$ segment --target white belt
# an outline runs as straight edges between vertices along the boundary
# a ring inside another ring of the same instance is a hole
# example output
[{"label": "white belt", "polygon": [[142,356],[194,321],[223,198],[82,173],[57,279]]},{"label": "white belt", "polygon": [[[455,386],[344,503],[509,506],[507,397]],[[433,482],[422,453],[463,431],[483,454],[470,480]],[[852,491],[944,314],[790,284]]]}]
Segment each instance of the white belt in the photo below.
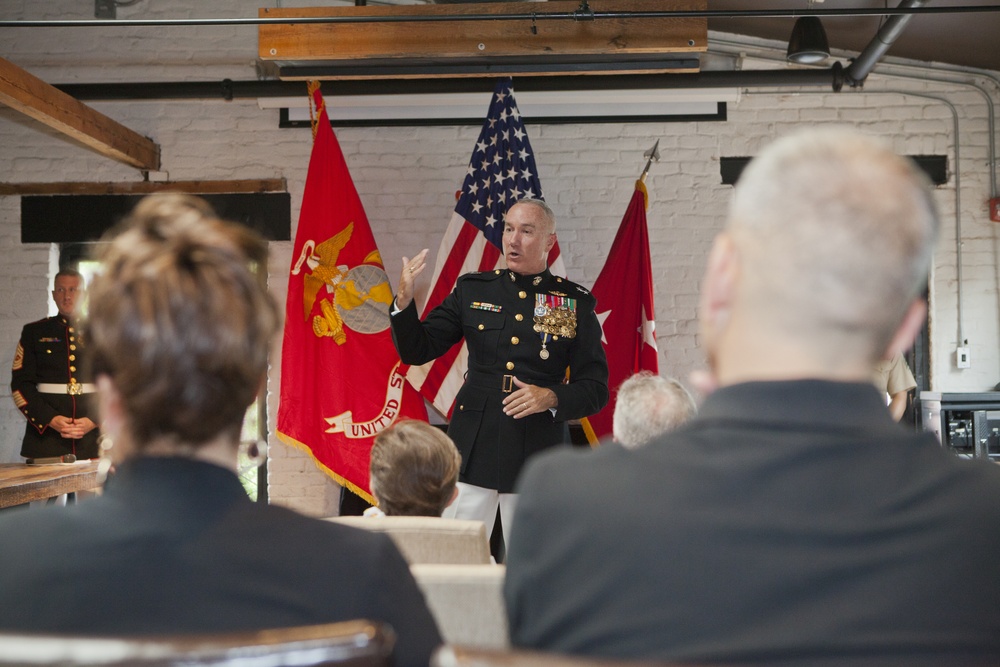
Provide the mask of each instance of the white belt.
[{"label": "white belt", "polygon": [[96,392],[96,386],[91,383],[72,383],[61,384],[51,383],[37,383],[37,392],[49,394],[61,394],[76,395],[94,393]]}]

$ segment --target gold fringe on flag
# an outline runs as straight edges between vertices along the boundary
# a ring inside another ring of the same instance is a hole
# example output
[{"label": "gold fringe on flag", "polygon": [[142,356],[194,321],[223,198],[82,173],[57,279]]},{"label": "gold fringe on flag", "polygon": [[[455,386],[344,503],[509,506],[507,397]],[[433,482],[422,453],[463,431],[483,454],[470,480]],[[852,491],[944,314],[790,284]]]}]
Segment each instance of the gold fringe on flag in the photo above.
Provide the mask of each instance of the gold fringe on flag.
[{"label": "gold fringe on flag", "polygon": [[643,195],[644,205],[644,209],[648,211],[648,192],[643,180],[636,180],[635,189],[641,191]]}]

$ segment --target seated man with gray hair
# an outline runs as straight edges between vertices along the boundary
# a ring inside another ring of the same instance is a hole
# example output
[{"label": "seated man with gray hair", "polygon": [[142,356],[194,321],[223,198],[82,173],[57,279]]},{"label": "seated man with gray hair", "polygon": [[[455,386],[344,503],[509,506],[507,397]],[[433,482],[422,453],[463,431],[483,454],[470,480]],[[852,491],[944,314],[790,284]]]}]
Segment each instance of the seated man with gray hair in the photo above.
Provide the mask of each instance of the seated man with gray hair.
[{"label": "seated man with gray hair", "polygon": [[673,430],[688,420],[696,414],[696,407],[692,396],[676,379],[662,377],[647,371],[641,371],[626,379],[618,389],[613,418],[613,440],[623,446],[630,449],[643,445],[662,434]]},{"label": "seated man with gray hair", "polygon": [[698,388],[710,391],[696,417],[646,448],[555,449],[534,456],[523,470],[504,586],[512,646],[595,657],[695,664],[748,664],[786,667],[1000,665],[1000,467],[987,461],[960,459],[944,449],[931,433],[915,434],[894,422],[870,379],[874,363],[908,349],[927,315],[924,291],[940,225],[930,184],[913,162],[852,130],[811,130],[783,138],[760,153],[744,171],[731,199],[727,225],[713,243],[700,289],[700,345],[708,364]]}]

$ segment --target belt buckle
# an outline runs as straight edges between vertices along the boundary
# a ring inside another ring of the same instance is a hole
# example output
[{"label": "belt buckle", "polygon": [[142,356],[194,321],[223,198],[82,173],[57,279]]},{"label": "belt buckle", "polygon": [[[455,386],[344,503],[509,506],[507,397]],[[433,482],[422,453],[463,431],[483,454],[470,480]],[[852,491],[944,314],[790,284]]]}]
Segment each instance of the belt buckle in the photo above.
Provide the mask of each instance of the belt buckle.
[{"label": "belt buckle", "polygon": [[502,393],[511,393],[514,388],[513,381],[514,375],[503,375],[502,382]]},{"label": "belt buckle", "polygon": [[74,381],[67,384],[67,394],[73,396],[83,395],[83,389],[82,385]]}]

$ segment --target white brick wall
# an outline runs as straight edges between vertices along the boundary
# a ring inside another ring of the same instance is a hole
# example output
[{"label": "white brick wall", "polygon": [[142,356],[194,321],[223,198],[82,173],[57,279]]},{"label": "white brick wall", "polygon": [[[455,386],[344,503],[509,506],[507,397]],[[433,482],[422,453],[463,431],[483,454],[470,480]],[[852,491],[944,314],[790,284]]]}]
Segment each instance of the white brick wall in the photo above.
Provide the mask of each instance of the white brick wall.
[{"label": "white brick wall", "polygon": [[[728,122],[527,126],[543,188],[558,217],[560,238],[570,277],[590,286],[600,271],[644,161],[641,153],[659,139],[662,160],[649,171],[649,222],[657,307],[657,326],[663,371],[683,378],[702,363],[695,316],[698,289],[706,251],[724,219],[730,188],[720,185],[719,157],[752,155],[773,138],[802,126],[843,122],[886,138],[899,153],[949,155],[949,167],[955,171],[951,110],[942,102],[880,90],[904,90],[943,97],[956,106],[960,122],[961,215],[964,291],[964,330],[972,352],[972,369],[959,371],[952,356],[958,342],[954,177],[936,193],[945,223],[935,260],[931,307],[933,387],[944,391],[981,391],[1000,381],[1000,283],[998,226],[988,220],[985,202],[989,195],[986,107],[980,94],[964,86],[872,75],[862,92],[796,94],[788,90],[754,91],[729,106]],[[253,28],[0,29],[3,56],[50,82],[250,79],[255,77],[256,32]],[[393,282],[401,257],[429,246],[432,262],[480,127],[341,129],[338,135]],[[260,110],[254,101],[153,101],[96,103],[92,106],[156,141],[162,147],[163,169],[174,179],[287,178],[296,221],[311,146],[309,130],[278,130],[276,110]],[[0,361],[0,460],[15,460],[23,422],[9,398],[9,363],[22,323],[44,315],[48,298],[48,247],[20,245],[19,198],[0,196],[0,346],[7,358]],[[122,181],[141,178],[134,169],[112,162],[5,108],[0,108],[0,182],[25,182],[73,180]],[[270,487],[271,500],[318,516],[335,512],[338,490],[305,454],[271,438]],[[245,0],[159,0],[117,10],[119,17],[255,16],[262,3]],[[0,19],[90,18],[92,4],[63,0],[42,3],[0,0]],[[282,300],[291,251],[289,243],[272,244],[271,285]],[[269,382],[269,421],[273,430],[281,361],[275,354]],[[744,62],[744,69],[774,67],[772,61]],[[757,41],[753,53],[767,52]]]}]

